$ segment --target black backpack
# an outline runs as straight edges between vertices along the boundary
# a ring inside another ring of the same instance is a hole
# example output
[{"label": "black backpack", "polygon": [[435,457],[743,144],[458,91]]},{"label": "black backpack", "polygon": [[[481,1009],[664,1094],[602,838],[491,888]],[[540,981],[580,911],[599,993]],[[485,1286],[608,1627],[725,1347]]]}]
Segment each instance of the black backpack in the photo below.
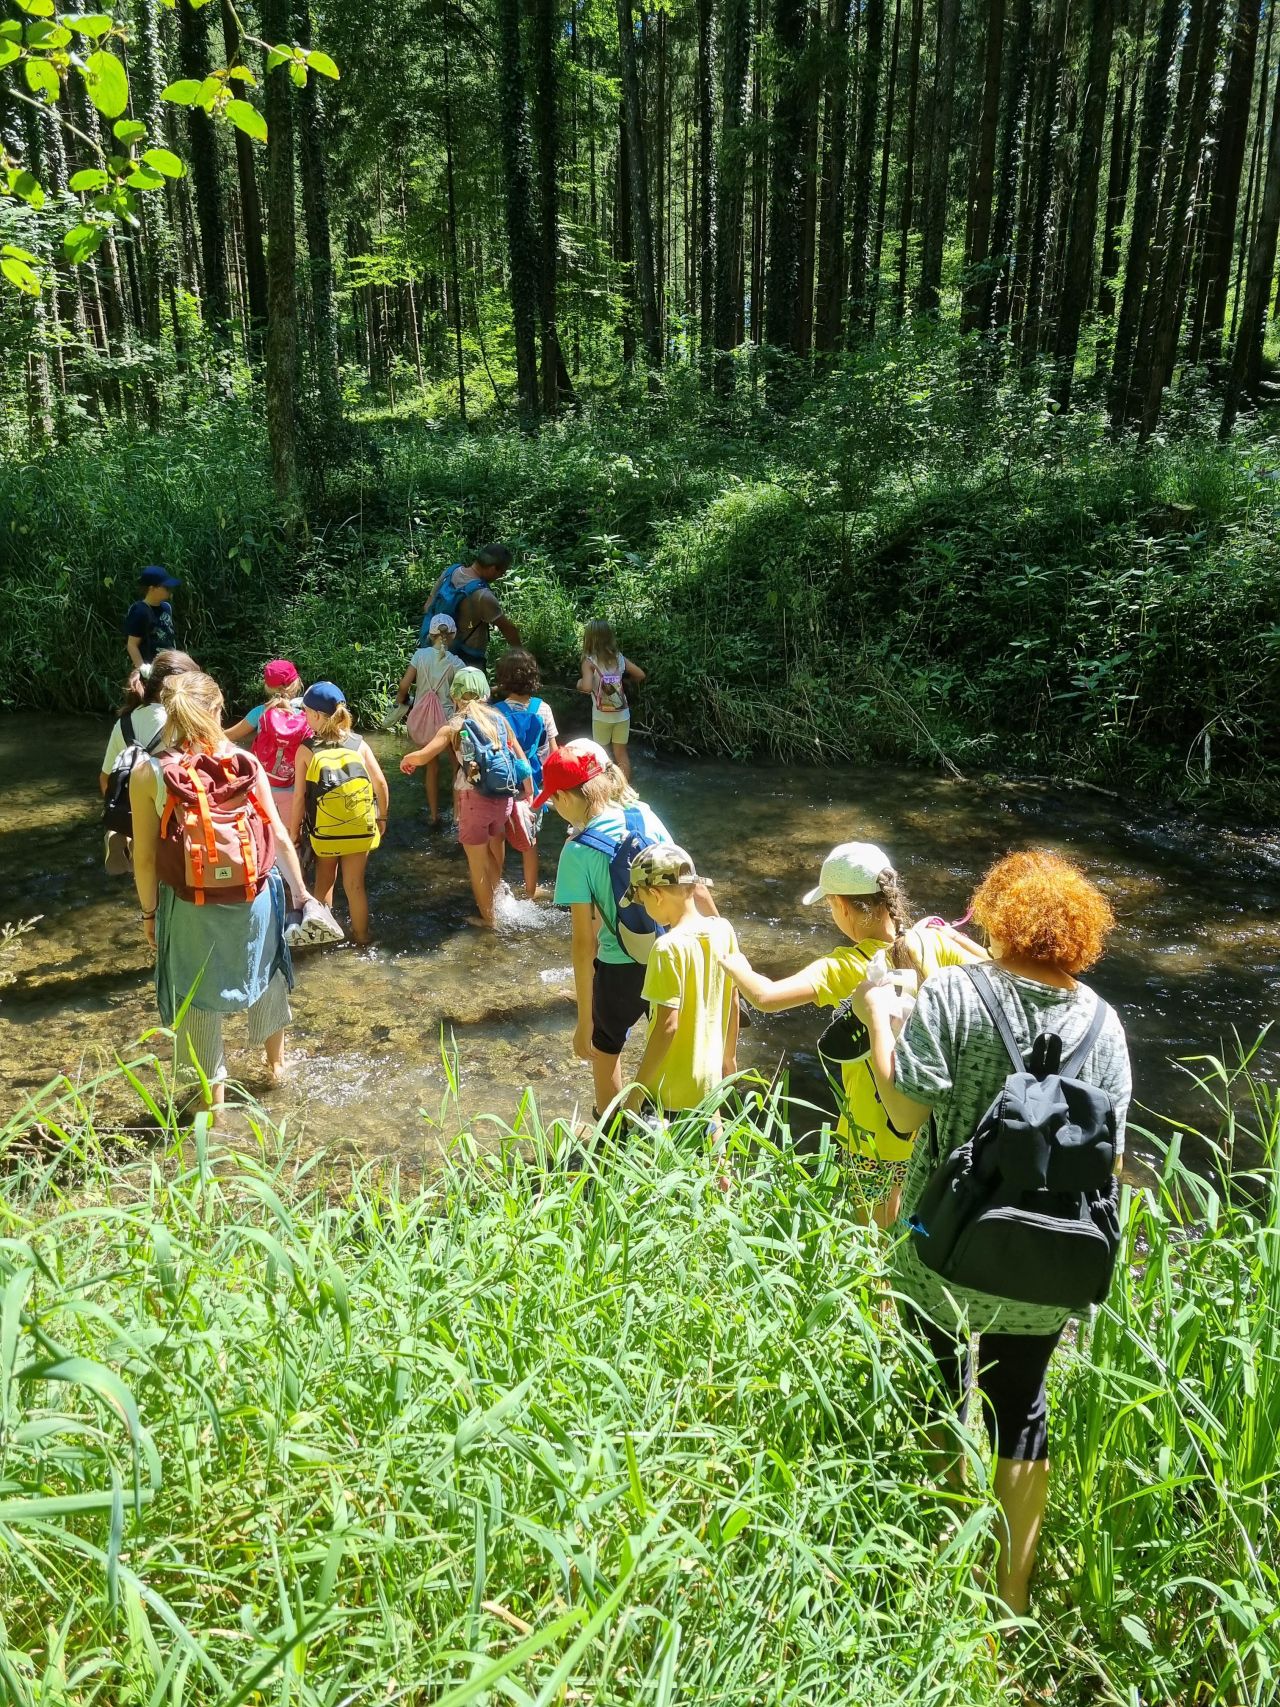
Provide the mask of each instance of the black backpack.
[{"label": "black backpack", "polygon": [[103,827],[108,831],[114,831],[128,836],[132,836],[132,819],[129,789],[133,769],[140,758],[153,752],[163,738],[163,728],[144,746],[136,741],[131,712],[126,711],[119,720],[126,745],[113,764],[103,802]]},{"label": "black backpack", "polygon": [[1104,1300],[1114,1271],[1120,1238],[1115,1174],[1116,1110],[1111,1094],[1074,1076],[1092,1051],[1109,1011],[1100,998],[1084,1038],[1064,1061],[1059,1037],[1041,1033],[1026,1064],[983,966],[964,966],[1009,1055],[1013,1069],[971,1136],[940,1160],[931,1124],[934,1168],[910,1220],[916,1251],[923,1265],[951,1284],[1020,1302],[1081,1311]]}]

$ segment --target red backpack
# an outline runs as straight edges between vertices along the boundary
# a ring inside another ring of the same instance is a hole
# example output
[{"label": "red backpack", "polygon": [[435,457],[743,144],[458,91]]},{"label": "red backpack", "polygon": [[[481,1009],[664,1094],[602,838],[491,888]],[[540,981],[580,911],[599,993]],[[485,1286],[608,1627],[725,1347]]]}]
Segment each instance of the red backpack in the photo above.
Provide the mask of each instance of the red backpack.
[{"label": "red backpack", "polygon": [[157,863],[157,876],[182,899],[197,904],[251,902],[263,890],[275,858],[275,840],[270,821],[264,816],[253,794],[260,777],[256,766],[247,753],[236,751],[225,754],[181,753],[166,756],[161,769],[168,796],[161,818]]},{"label": "red backpack", "polygon": [[296,755],[300,745],[308,739],[310,732],[308,723],[302,712],[283,704],[268,706],[262,713],[251,749],[261,762],[273,787],[290,787],[294,784]]}]

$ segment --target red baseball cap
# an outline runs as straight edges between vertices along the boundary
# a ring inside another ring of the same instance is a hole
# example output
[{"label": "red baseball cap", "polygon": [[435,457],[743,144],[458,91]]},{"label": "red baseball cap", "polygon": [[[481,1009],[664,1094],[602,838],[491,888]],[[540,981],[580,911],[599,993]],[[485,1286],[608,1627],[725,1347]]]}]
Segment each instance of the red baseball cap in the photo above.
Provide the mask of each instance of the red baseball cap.
[{"label": "red baseball cap", "polygon": [[300,677],[294,664],[287,659],[275,659],[264,667],[263,676],[264,685],[269,688],[277,688],[286,686]]},{"label": "red baseball cap", "polygon": [[532,808],[538,809],[545,805],[553,796],[563,791],[576,788],[604,772],[605,765],[595,751],[571,753],[562,748],[548,755],[543,767],[543,787],[532,802]]}]

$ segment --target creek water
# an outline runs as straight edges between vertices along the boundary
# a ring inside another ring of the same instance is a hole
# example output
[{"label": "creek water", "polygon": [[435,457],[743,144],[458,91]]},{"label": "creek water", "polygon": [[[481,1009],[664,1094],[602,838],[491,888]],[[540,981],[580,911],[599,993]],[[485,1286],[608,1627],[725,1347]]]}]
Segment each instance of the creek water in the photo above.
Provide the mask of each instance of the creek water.
[{"label": "creek water", "polygon": [[[691,849],[755,964],[773,975],[797,969],[837,941],[826,910],[799,905],[826,851],[840,839],[873,839],[893,855],[917,910],[959,917],[974,879],[991,859],[1014,846],[1045,845],[1073,855],[1105,886],[1120,919],[1113,945],[1090,979],[1119,1008],[1131,1038],[1138,1103],[1194,1125],[1204,1110],[1187,1071],[1169,1062],[1209,1054],[1236,1055],[1233,1032],[1251,1044],[1276,1010],[1280,984],[1280,830],[1209,824],[1066,788],[942,778],[884,768],[815,771],[789,766],[667,762],[636,749],[637,784],[677,838]],[[311,951],[298,955],[289,1083],[268,1093],[238,1017],[226,1026],[231,1073],[308,1144],[425,1168],[462,1125],[474,1122],[477,1136],[515,1119],[526,1090],[545,1119],[591,1109],[589,1070],[572,1056],[574,1013],[567,918],[546,903],[506,902],[496,934],[465,926],[472,906],[461,848],[426,825],[420,781],[398,775],[399,736],[372,738],[392,785],[391,829],[368,871],[377,946]],[[17,714],[0,718],[0,922],[42,917],[5,955],[16,980],[0,993],[0,1075],[6,1116],[59,1073],[88,1082],[156,1024],[147,950],[130,881],[103,874],[96,779],[109,724]],[[823,1021],[812,1008],[756,1020],[743,1038],[739,1065],[771,1073],[789,1059],[796,1096],[826,1100],[812,1045]],[[117,1079],[94,1093],[110,1121],[137,1120],[137,1098]],[[563,828],[549,813],[542,838],[542,877],[551,883]],[[1264,1046],[1258,1065],[1270,1078],[1277,1060]],[[519,889],[518,856],[511,855],[508,875]]]}]

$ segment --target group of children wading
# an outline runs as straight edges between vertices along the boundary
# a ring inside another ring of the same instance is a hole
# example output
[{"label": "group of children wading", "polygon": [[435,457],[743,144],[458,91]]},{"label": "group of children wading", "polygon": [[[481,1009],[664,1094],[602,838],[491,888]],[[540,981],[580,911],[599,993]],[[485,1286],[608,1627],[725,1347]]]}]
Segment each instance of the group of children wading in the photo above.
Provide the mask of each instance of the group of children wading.
[{"label": "group of children wading", "polygon": [[[604,622],[585,626],[579,688],[592,697],[592,738],[561,742],[532,657],[492,592],[511,555],[496,545],[445,571],[433,591],[388,724],[403,720],[412,743],[401,771],[423,770],[429,823],[442,824],[440,760],[448,758],[458,838],[466,852],[478,927],[492,927],[507,847],[520,850],[525,896],[538,896],[537,830],[548,806],[566,825],[553,899],[571,915],[576,1055],[592,1066],[596,1138],[621,1143],[632,1117],[662,1116],[680,1133],[717,1133],[717,1111],[736,1072],[742,999],[764,1014],[810,1004],[835,1011],[818,1047],[840,1087],[839,1127],[851,1190],[864,1219],[891,1229],[895,1293],[937,1362],[932,1404],[947,1475],[957,1474],[946,1425],[977,1385],[998,1458],[994,1485],[1004,1518],[996,1590],[1013,1612],[1024,1611],[1048,1485],[1046,1371],[1066,1322],[1104,1298],[1119,1247],[1115,1186],[1132,1083],[1119,1017],[1078,976],[1099,959],[1115,921],[1105,897],[1073,863],[1050,851],[1012,852],[987,871],[968,910],[987,946],[938,917],[914,918],[891,858],[872,842],[853,838],[831,850],[801,904],[828,910],[837,942],[801,969],[774,978],[751,966],[696,863],[630,785],[628,684],[644,680]],[[220,1104],[227,1073],[220,1030],[225,1013],[244,1011],[273,1077],[283,1074],[293,946],[342,937],[328,907],[340,876],[356,942],[369,940],[364,866],[387,828],[388,784],[335,683],[304,684],[286,659],[265,666],[262,703],[227,727],[219,687],[173,644],[172,577],[152,568],[125,624],[136,672],[101,768],[110,867],[132,871],[148,941],[154,946],[160,1018],[175,1029],[178,1068],[197,1071],[208,1100]],[[625,1082],[621,1058],[629,1033],[648,1016],[643,1055]],[[491,686],[484,669],[491,627],[507,640]],[[977,1369],[969,1357],[969,1333],[980,1334]]]}]

